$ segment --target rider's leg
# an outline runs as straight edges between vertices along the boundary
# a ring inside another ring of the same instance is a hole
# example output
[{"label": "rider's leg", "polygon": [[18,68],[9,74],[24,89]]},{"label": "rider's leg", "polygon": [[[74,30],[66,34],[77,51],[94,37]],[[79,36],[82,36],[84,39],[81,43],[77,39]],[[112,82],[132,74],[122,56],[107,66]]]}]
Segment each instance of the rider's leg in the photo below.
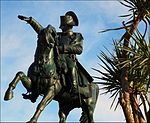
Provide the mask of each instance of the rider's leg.
[{"label": "rider's leg", "polygon": [[9,86],[5,94],[4,99],[5,100],[9,100],[13,98],[13,90],[14,90],[16,86],[20,79],[22,82],[22,83],[27,90],[27,91],[31,91],[31,79],[30,81],[29,77],[27,77],[24,73],[20,71],[20,72],[17,73],[15,77],[9,85]]},{"label": "rider's leg", "polygon": [[72,84],[73,92],[76,92],[78,87],[77,80],[76,72],[76,68],[74,66],[71,70],[71,78]]},{"label": "rider's leg", "polygon": [[75,60],[70,59],[72,58],[67,58],[68,74],[70,76],[72,88],[73,93],[76,93],[78,86],[77,77],[76,64]]}]

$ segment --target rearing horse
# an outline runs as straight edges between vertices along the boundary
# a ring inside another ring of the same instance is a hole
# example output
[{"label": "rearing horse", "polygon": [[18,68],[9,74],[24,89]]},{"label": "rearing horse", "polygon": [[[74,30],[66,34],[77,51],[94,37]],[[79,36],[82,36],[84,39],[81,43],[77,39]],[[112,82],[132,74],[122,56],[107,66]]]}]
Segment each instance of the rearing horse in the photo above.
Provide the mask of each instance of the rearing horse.
[{"label": "rearing horse", "polygon": [[[97,84],[91,83],[86,87],[79,87],[79,95],[73,96],[70,93],[69,87],[64,85],[62,81],[61,76],[57,71],[57,66],[55,62],[57,56],[56,54],[56,50],[57,48],[55,47],[56,41],[56,32],[54,27],[50,26],[50,25],[45,28],[43,28],[40,24],[35,21],[30,25],[33,27],[32,25],[37,24],[38,28],[34,28],[34,29],[38,34],[38,43],[36,51],[35,56],[34,62],[31,65],[28,70],[28,75],[26,76],[22,71],[18,72],[10,84],[5,94],[4,100],[9,100],[13,98],[13,91],[20,80],[25,88],[26,88],[29,95],[25,94],[23,94],[23,95],[25,99],[30,99],[34,103],[39,95],[43,95],[43,98],[40,103],[39,103],[33,116],[30,120],[29,122],[37,122],[38,119],[41,113],[44,109],[53,99],[59,102],[59,115],[60,121],[58,122],[62,123],[66,122],[66,119],[69,113],[72,109],[81,107],[82,109],[82,115],[80,119],[80,123],[90,123],[94,122],[93,119],[93,115],[98,96],[99,92],[99,89]],[[82,96],[82,93],[90,93],[91,96],[86,98]],[[20,19],[25,20],[30,19],[28,18],[23,16],[19,16]],[[41,59],[39,64],[39,59]]]}]

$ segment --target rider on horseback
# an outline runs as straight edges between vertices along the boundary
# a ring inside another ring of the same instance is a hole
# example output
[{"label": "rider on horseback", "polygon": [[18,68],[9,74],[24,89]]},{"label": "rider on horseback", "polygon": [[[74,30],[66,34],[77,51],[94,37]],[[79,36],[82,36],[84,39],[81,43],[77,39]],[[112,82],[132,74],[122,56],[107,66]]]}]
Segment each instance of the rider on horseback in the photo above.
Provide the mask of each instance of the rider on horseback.
[{"label": "rider on horseback", "polygon": [[34,61],[30,66],[28,70],[28,74],[26,75],[21,71],[17,72],[16,76],[14,78],[10,83],[8,88],[5,93],[4,100],[9,100],[13,98],[13,91],[17,85],[20,80],[25,88],[26,88],[27,92],[25,95],[24,93],[22,98],[32,100],[30,101],[35,102],[38,96],[42,95],[43,97],[41,101],[38,105],[34,114],[29,122],[32,123],[36,123],[41,113],[44,109],[53,99],[59,102],[59,111],[60,123],[64,123],[69,113],[72,109],[82,107],[82,115],[79,121],[84,122],[93,123],[93,115],[99,91],[98,85],[92,83],[93,79],[78,61],[77,62],[76,54],[82,54],[82,46],[83,38],[80,33],[76,33],[72,31],[73,26],[78,26],[78,20],[74,12],[70,11],[65,14],[66,15],[61,17],[61,23],[60,27],[62,30],[62,32],[57,32],[53,26],[49,25],[44,29],[35,19],[31,17],[27,17],[19,15],[18,18],[25,21],[31,25],[38,35],[37,46],[35,54]]},{"label": "rider on horseback", "polygon": [[[50,40],[54,39],[56,43],[55,46],[52,46],[53,47],[56,47],[57,51],[56,55],[57,54],[59,58],[56,58],[55,63],[57,67],[57,69],[60,75],[65,75],[65,82],[62,83],[64,83],[71,88],[71,92],[73,95],[80,92],[82,94],[86,97],[89,97],[89,89],[83,89],[79,87],[85,87],[89,88],[89,82],[90,84],[93,80],[92,78],[79,62],[77,61],[76,54],[81,54],[83,49],[82,45],[83,41],[83,37],[82,37],[81,33],[76,33],[72,31],[73,26],[78,26],[78,19],[75,13],[71,11],[70,11],[65,14],[66,15],[60,17],[61,20],[60,29],[62,29],[62,32],[55,32],[55,28],[51,27],[50,25],[45,28],[43,28],[33,17],[18,16],[19,18],[20,19],[25,21],[31,25],[33,29],[37,32],[38,36],[37,47],[35,55],[35,59],[34,63],[30,66],[28,73],[28,76],[32,79],[30,80],[36,82],[43,81],[47,81],[46,78],[50,78],[49,76],[50,72],[50,67],[46,67],[48,62],[50,62],[48,58],[49,58],[49,50],[51,49],[51,45]],[[32,87],[32,90],[29,91],[32,92],[28,95],[26,94],[22,94],[25,99],[29,99],[33,102],[35,102],[37,97],[40,94],[37,92],[40,92],[38,83],[34,85],[38,86],[36,87]],[[14,87],[15,87],[18,82],[19,78],[16,77],[12,82]],[[52,35],[52,38],[48,36],[51,36],[51,30],[53,30],[55,36]],[[24,75],[20,74],[16,76],[22,76]],[[44,80],[41,78],[46,77]],[[8,93],[8,97],[10,96]],[[12,87],[11,84],[10,87]]]}]

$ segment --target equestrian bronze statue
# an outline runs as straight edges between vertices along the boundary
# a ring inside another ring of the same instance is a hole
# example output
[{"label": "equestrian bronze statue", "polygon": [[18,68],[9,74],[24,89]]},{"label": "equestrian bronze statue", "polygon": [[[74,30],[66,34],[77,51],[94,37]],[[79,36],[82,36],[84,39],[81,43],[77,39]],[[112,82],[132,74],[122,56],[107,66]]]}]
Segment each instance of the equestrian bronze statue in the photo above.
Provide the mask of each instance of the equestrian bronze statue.
[{"label": "equestrian bronze statue", "polygon": [[23,85],[26,89],[28,93],[22,94],[24,99],[27,99],[34,103],[39,95],[43,96],[42,100],[38,105],[34,114],[29,122],[37,122],[38,119],[41,113],[48,104],[53,100],[58,101],[59,105],[59,122],[62,123],[66,122],[66,119],[70,111],[76,108],[82,108],[82,112],[80,120],[81,123],[90,123],[94,122],[93,119],[93,115],[98,96],[99,92],[98,85],[94,84],[92,78],[89,74],[84,68],[78,61],[76,57],[77,54],[81,54],[83,49],[83,38],[81,33],[77,33],[72,31],[73,26],[78,26],[78,19],[75,13],[69,10],[64,16],[60,16],[61,23],[60,28],[63,32],[56,32],[56,30],[53,26],[49,25],[45,28],[41,25],[32,17],[27,17],[19,15],[18,18],[22,20],[27,22],[35,30],[38,35],[37,46],[36,51],[34,57],[34,62],[30,66],[26,75],[21,71],[18,72],[10,84],[4,96],[4,100],[9,100],[13,98],[13,92],[19,81],[21,81]]}]

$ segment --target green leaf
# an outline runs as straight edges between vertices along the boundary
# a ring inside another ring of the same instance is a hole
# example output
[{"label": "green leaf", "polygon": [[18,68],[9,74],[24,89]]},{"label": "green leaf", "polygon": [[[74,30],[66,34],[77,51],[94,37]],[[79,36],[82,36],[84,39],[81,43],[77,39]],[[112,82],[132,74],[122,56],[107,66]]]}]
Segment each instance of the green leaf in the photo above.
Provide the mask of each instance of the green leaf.
[{"label": "green leaf", "polygon": [[133,15],[131,14],[128,14],[119,16],[120,17],[127,17]]},{"label": "green leaf", "polygon": [[110,107],[110,110],[114,104],[114,101],[115,103],[117,96],[118,98],[118,94],[121,92],[117,90],[112,94],[111,98],[112,97],[115,96]]},{"label": "green leaf", "polygon": [[126,3],[120,2],[121,4],[129,8],[133,8],[133,6],[125,4]]},{"label": "green leaf", "polygon": [[105,32],[117,30],[125,29],[130,26],[124,26],[122,27],[110,29],[108,29],[98,32],[100,33],[104,33]]}]

